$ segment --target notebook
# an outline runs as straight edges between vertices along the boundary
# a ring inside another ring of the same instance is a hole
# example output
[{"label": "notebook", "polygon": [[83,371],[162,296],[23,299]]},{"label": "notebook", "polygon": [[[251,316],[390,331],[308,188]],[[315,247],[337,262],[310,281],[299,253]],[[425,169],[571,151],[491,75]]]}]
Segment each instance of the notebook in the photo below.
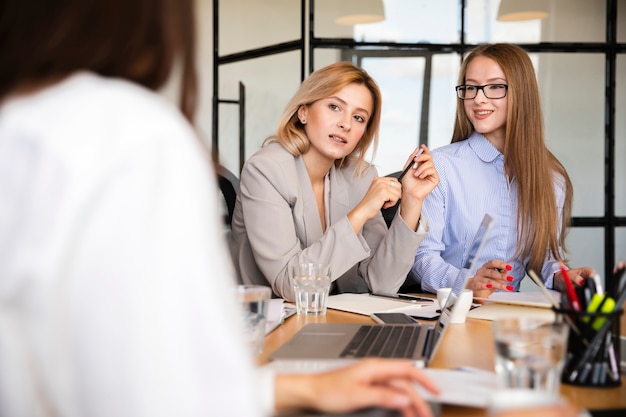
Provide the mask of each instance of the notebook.
[{"label": "notebook", "polygon": [[[385,357],[411,359],[418,366],[426,367],[434,355],[444,334],[450,316],[456,306],[454,302],[457,297],[449,297],[435,325],[418,323],[405,325],[385,324],[330,323],[311,323],[306,325],[287,342],[269,356],[271,366],[275,371],[296,372],[316,371],[344,365],[366,357]],[[492,218],[486,214],[479,227],[457,278],[464,280],[460,288],[464,288],[468,279],[472,276],[492,224]]]}]

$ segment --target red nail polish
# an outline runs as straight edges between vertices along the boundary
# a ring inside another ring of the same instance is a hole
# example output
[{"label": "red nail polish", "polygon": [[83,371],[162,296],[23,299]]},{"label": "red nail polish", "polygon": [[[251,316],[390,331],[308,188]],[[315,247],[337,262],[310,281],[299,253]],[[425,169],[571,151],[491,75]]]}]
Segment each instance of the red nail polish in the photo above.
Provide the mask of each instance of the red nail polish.
[{"label": "red nail polish", "polygon": [[486,288],[490,289],[494,286],[490,283],[488,283],[487,285],[486,283]]},{"label": "red nail polish", "polygon": [[506,280],[509,282],[513,282],[514,281],[514,277],[510,276],[507,276]]},{"label": "red nail polish", "polygon": [[507,264],[506,266],[506,270],[509,271],[513,270],[512,269],[512,266]]},{"label": "red nail polish", "polygon": [[514,287],[509,285],[510,286],[506,286],[506,290],[511,291],[515,290],[514,289]]}]

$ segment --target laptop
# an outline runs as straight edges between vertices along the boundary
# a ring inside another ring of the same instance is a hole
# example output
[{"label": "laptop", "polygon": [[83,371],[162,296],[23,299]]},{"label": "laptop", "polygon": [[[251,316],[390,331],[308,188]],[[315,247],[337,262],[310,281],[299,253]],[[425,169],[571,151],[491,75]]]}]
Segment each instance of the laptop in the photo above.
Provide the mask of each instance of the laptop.
[{"label": "laptop", "polygon": [[[318,371],[344,365],[366,357],[381,357],[411,359],[418,366],[427,366],[437,349],[447,327],[447,323],[456,306],[456,297],[449,296],[435,324],[368,324],[346,323],[311,323],[306,325],[287,342],[269,356],[271,368],[277,371],[294,372]],[[452,290],[456,294],[464,287],[476,268],[480,254],[487,240],[488,234],[493,222],[487,213],[482,220],[456,279],[462,279],[463,284]]]}]

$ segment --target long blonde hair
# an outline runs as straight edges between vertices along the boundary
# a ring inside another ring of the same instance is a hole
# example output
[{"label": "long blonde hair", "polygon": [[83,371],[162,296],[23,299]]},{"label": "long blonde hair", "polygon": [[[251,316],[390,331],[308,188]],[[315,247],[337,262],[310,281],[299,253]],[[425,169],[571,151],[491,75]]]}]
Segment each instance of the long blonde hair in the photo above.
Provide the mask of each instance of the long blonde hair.
[{"label": "long blonde hair", "polygon": [[[484,56],[496,62],[504,72],[508,85],[508,108],[504,146],[505,170],[509,176],[516,178],[518,190],[517,222],[518,238],[516,255],[530,256],[529,268],[540,272],[548,251],[556,259],[564,259],[566,233],[571,221],[571,215],[573,192],[571,181],[564,167],[546,147],[539,90],[533,65],[527,53],[521,48],[511,44],[500,43],[481,45],[471,51],[462,64],[458,84],[465,84],[465,77],[469,63],[478,56]],[[465,113],[463,100],[457,99],[456,117],[452,139],[453,143],[467,139],[475,129]],[[558,210],[554,185],[556,180],[561,179],[565,194],[561,224],[558,224]]]},{"label": "long blonde hair", "polygon": [[382,99],[379,87],[372,77],[364,70],[348,62],[338,62],[315,71],[304,81],[287,105],[279,121],[276,135],[267,138],[265,142],[278,142],[291,153],[295,156],[299,156],[307,152],[310,146],[310,142],[298,117],[298,109],[303,105],[310,105],[319,100],[329,97],[347,85],[354,84],[364,85],[371,93],[373,101],[372,113],[363,136],[353,151],[343,159],[334,162],[339,166],[346,166],[352,162],[356,163],[356,172],[361,172],[365,165],[364,160],[365,154],[373,142],[374,152],[378,144],[378,133],[380,122]]}]

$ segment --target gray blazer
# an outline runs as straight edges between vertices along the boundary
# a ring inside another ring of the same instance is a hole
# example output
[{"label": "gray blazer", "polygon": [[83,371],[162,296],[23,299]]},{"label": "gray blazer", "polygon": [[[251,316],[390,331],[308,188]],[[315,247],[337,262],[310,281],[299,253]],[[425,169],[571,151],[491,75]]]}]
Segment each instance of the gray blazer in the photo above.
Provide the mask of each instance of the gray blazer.
[{"label": "gray blazer", "polygon": [[240,283],[270,285],[276,295],[290,301],[294,300],[290,274],[291,267],[301,262],[329,263],[331,267],[331,277],[336,292],[397,292],[412,267],[416,250],[426,234],[428,226],[423,218],[417,233],[410,229],[397,213],[388,231],[381,213],[367,222],[359,235],[355,234],[346,216],[362,199],[377,174],[375,167],[370,165],[362,176],[356,176],[352,167],[338,169],[333,166],[329,174],[330,188],[329,214],[330,221],[325,234],[323,232],[312,187],[302,158],[293,156],[277,142],[264,147],[248,159],[243,168],[232,225],[231,251],[238,274]]}]

